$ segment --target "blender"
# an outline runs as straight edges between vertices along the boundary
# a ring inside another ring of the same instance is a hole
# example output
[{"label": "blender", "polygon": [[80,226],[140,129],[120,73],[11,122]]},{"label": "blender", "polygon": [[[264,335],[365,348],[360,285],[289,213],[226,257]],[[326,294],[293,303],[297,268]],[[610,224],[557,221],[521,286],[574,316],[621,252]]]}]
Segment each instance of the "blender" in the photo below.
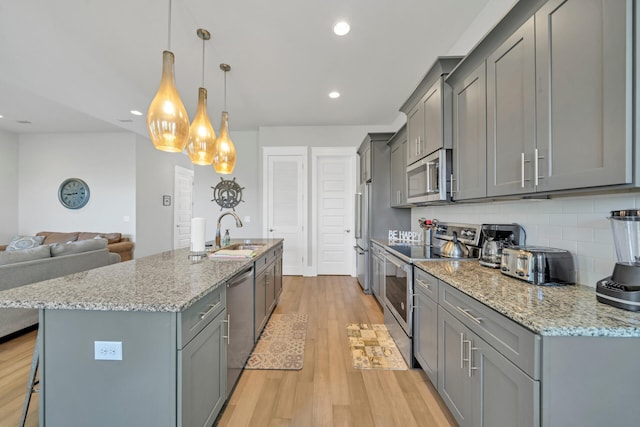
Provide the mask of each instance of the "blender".
[{"label": "blender", "polygon": [[618,261],[615,266],[612,275],[597,282],[596,291],[597,301],[631,311],[640,311],[640,209],[625,210],[611,211],[610,221],[612,229],[616,253]]}]

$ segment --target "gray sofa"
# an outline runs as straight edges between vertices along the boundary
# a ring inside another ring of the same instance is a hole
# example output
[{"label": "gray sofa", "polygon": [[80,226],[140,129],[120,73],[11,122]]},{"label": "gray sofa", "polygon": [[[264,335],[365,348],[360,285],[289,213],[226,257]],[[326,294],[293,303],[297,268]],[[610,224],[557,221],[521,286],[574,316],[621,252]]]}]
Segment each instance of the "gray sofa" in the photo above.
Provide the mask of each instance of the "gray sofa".
[{"label": "gray sofa", "polygon": [[[26,250],[0,253],[0,291],[20,286],[108,265],[119,262],[121,257],[117,254],[109,252],[105,238],[85,241],[41,246]],[[0,338],[12,333],[33,325],[38,322],[38,310],[27,309],[1,308],[0,313]]]}]

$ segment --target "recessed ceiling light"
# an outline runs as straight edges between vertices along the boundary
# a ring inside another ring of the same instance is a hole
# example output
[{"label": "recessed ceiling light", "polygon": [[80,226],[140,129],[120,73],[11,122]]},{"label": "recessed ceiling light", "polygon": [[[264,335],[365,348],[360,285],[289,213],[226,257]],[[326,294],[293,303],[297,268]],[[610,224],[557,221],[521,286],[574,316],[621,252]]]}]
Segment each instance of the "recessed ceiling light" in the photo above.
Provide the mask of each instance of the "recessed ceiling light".
[{"label": "recessed ceiling light", "polygon": [[336,23],[333,29],[335,34],[339,36],[343,36],[350,32],[350,25],[345,21],[341,21],[337,23]]},{"label": "recessed ceiling light", "polygon": [[1,116],[0,114],[0,119],[3,118],[2,114]]},{"label": "recessed ceiling light", "polygon": [[131,110],[130,112],[132,115],[141,116],[143,113],[137,110]]},{"label": "recessed ceiling light", "polygon": [[329,97],[333,99],[339,98],[340,97],[340,93],[336,91],[333,91],[329,93]]}]

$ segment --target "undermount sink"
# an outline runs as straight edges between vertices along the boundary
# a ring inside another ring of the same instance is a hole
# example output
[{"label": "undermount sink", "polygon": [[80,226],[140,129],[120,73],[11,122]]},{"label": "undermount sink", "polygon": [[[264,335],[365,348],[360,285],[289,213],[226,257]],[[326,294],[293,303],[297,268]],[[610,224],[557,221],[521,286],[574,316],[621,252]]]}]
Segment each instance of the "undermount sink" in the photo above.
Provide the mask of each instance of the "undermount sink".
[{"label": "undermount sink", "polygon": [[252,250],[256,251],[261,249],[266,245],[263,243],[235,243],[221,248],[215,249],[217,250],[221,249],[232,250]]},{"label": "undermount sink", "polygon": [[261,249],[264,245],[265,244],[234,244],[227,246],[226,249],[237,250],[257,250]]}]

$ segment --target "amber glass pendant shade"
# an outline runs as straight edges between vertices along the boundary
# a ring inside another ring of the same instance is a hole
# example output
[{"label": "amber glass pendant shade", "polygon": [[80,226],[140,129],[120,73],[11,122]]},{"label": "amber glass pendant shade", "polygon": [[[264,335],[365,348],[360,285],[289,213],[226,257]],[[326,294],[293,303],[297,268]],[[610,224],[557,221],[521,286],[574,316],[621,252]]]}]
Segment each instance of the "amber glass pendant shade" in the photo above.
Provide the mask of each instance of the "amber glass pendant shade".
[{"label": "amber glass pendant shade", "polygon": [[170,152],[182,152],[187,144],[189,136],[189,119],[174,82],[174,54],[169,51],[163,51],[163,59],[162,76],[159,89],[151,103],[147,115],[147,126],[150,137],[155,147],[159,150]]},{"label": "amber glass pendant shade", "polygon": [[231,174],[234,169],[236,161],[236,151],[233,143],[229,135],[228,126],[228,112],[223,111],[220,132],[215,145],[215,150],[213,165],[216,172],[220,174]]},{"label": "amber glass pendant shade", "polygon": [[199,92],[197,111],[189,131],[189,142],[187,146],[187,152],[193,164],[202,165],[211,165],[213,161],[216,139],[216,135],[211,123],[207,114],[207,89],[200,87]]}]

